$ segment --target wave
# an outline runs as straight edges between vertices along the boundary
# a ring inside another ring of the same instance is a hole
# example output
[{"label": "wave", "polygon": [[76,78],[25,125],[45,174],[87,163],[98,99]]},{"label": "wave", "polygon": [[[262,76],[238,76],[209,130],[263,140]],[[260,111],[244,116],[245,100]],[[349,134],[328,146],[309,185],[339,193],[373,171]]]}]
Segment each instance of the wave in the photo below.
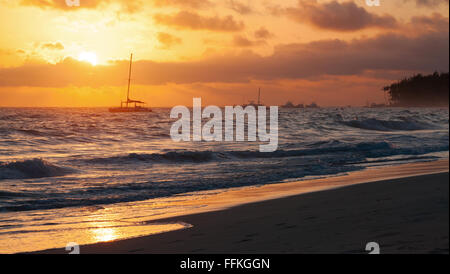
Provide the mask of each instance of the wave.
[{"label": "wave", "polygon": [[58,166],[41,159],[34,159],[30,160],[18,161],[7,163],[0,163],[0,180],[9,179],[28,179],[50,177],[54,177],[63,176],[74,172],[75,170],[71,168],[63,167]]},{"label": "wave", "polygon": [[382,120],[374,118],[370,118],[362,120],[342,121],[338,121],[342,124],[355,128],[363,129],[367,130],[384,131],[412,131],[421,130],[436,129],[436,126],[428,123],[415,121],[416,120],[405,118],[401,118],[401,120]]},{"label": "wave", "polygon": [[28,197],[32,195],[29,195],[22,193],[6,191],[0,191],[0,199],[11,198],[24,197]]},{"label": "wave", "polygon": [[27,129],[15,129],[15,131],[26,135],[36,136],[40,137],[38,136],[45,136],[47,135],[43,132],[37,130]]},{"label": "wave", "polygon": [[171,151],[173,152],[161,153],[148,154],[142,153],[132,153],[125,156],[115,156],[102,158],[98,158],[88,159],[87,162],[103,164],[118,162],[125,162],[129,161],[136,162],[134,161],[151,162],[207,162],[213,160],[215,157],[214,152],[208,151],[179,151],[181,152]]},{"label": "wave", "polygon": [[350,154],[374,158],[403,154],[404,155],[417,155],[448,150],[448,145],[435,146],[429,147],[424,146],[418,147],[398,147],[386,141],[378,142],[364,142],[353,144],[336,141],[331,143],[322,142],[316,143],[314,147],[304,149],[278,150],[270,153],[255,151],[172,151],[164,153],[133,153],[126,155],[101,158],[94,158],[83,160],[90,163],[99,164],[117,164],[141,162],[160,163],[203,163],[213,161],[242,160],[250,159],[279,158],[311,156],[338,155]]}]

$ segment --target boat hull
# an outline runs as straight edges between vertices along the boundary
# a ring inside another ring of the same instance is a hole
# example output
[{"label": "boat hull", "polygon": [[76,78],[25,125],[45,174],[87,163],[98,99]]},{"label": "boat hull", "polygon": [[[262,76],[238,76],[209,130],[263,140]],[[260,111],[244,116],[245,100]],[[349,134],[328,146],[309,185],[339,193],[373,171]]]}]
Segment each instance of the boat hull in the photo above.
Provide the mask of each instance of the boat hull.
[{"label": "boat hull", "polygon": [[114,113],[121,113],[138,112],[152,112],[152,109],[148,108],[140,107],[142,108],[124,108],[118,107],[116,108],[111,108],[110,107],[109,112]]}]

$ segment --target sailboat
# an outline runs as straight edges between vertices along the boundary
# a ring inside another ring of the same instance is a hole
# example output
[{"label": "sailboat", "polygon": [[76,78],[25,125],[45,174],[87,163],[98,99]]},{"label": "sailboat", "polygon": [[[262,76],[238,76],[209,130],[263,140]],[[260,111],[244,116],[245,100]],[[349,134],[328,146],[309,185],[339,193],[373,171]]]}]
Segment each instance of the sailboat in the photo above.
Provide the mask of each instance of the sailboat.
[{"label": "sailboat", "polygon": [[131,81],[132,65],[133,55],[132,53],[130,58],[129,73],[128,83],[127,96],[127,100],[125,101],[121,101],[121,103],[120,107],[114,107],[109,109],[109,111],[114,113],[129,112],[152,112],[152,108],[145,107],[146,103],[141,101],[135,100],[130,99],[130,91]]}]

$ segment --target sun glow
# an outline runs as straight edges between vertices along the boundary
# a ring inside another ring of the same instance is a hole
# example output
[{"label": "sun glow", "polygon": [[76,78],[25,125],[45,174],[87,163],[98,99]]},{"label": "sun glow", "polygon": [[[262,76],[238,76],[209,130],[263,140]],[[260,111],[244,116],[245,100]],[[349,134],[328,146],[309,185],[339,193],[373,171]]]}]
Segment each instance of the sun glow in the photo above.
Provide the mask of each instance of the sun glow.
[{"label": "sun glow", "polygon": [[94,66],[97,65],[98,61],[98,59],[96,53],[92,52],[81,52],[78,57],[78,60],[83,62],[87,62]]}]

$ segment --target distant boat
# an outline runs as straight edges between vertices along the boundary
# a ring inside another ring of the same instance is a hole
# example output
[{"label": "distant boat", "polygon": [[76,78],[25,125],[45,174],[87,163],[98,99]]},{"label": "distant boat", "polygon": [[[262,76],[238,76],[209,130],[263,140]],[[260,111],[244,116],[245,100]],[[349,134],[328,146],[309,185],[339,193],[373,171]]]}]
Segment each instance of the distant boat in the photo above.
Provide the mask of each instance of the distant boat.
[{"label": "distant boat", "polygon": [[302,109],[306,107],[302,104],[295,105],[290,101],[289,101],[284,105],[280,107],[285,108],[295,108]]},{"label": "distant boat", "polygon": [[309,105],[306,105],[305,108],[321,108],[314,102]]},{"label": "distant boat", "polygon": [[243,106],[244,108],[248,106],[259,107],[259,106],[263,106],[265,105],[261,104],[261,90],[259,87],[258,94],[258,102],[256,103],[253,101],[251,101],[247,104],[246,104]]},{"label": "distant boat", "polygon": [[284,105],[281,107],[285,108],[295,108],[295,105],[290,101],[289,101]]},{"label": "distant boat", "polygon": [[127,100],[125,101],[121,101],[121,103],[120,107],[114,107],[109,109],[109,111],[113,113],[132,112],[152,112],[152,108],[145,107],[146,103],[142,101],[134,100],[130,99],[130,94],[131,78],[133,54],[131,54],[130,61],[129,72],[128,85],[127,96]]}]

